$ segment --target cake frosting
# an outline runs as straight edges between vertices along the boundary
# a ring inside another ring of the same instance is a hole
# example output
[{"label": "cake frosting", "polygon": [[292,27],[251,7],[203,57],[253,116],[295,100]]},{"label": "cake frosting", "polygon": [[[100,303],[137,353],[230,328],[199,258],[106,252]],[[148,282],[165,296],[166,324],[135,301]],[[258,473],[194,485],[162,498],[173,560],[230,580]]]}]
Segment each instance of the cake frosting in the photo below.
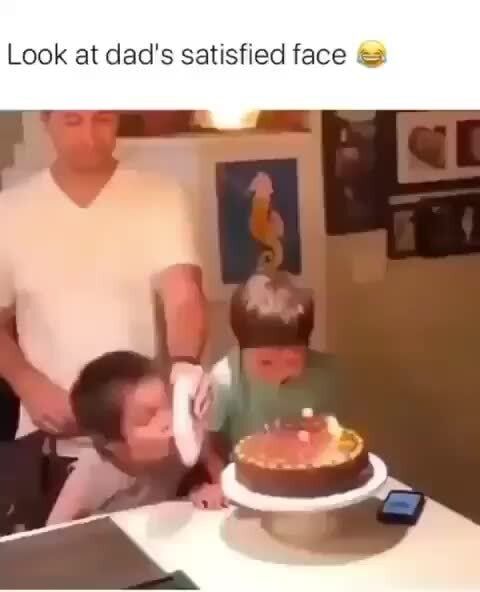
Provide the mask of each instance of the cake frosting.
[{"label": "cake frosting", "polygon": [[315,497],[348,490],[360,485],[365,478],[369,463],[367,451],[362,438],[354,431],[341,426],[334,416],[316,416],[303,409],[302,417],[297,420],[283,422],[277,421],[265,428],[264,432],[248,436],[238,443],[234,452],[236,479],[251,490],[264,494],[294,497]]}]

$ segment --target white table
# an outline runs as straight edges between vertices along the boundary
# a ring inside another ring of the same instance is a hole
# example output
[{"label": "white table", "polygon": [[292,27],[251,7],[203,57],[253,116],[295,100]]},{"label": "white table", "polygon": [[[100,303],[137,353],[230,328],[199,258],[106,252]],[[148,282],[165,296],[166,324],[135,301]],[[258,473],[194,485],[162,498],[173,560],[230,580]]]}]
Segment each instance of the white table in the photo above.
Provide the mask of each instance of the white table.
[{"label": "white table", "polygon": [[[381,525],[375,520],[368,502],[350,510],[347,532],[334,534],[322,549],[302,550],[291,548],[272,539],[260,526],[257,516],[237,517],[238,510],[232,509],[218,512],[196,511],[187,502],[173,502],[115,514],[111,517],[133,541],[151,558],[167,571],[182,569],[203,589],[251,590],[260,588],[291,591],[348,589],[401,588],[480,588],[480,527],[463,517],[431,500],[428,500],[419,524],[405,532],[402,527]],[[383,497],[389,489],[406,487],[391,478],[378,497]]]},{"label": "white table", "polygon": [[[428,500],[418,525],[406,531],[402,527],[381,525],[374,520],[368,503],[351,509],[350,533],[336,534],[323,549],[308,552],[290,548],[274,540],[261,529],[257,517],[237,518],[235,509],[222,512],[193,511],[189,504],[175,503],[118,514],[113,519],[152,559],[168,570],[184,569],[200,588],[238,590],[258,589],[293,590],[334,590],[338,586],[378,588],[433,587],[480,588],[480,528],[472,522],[431,500]],[[378,497],[383,497],[389,489],[406,487],[391,478]]]}]

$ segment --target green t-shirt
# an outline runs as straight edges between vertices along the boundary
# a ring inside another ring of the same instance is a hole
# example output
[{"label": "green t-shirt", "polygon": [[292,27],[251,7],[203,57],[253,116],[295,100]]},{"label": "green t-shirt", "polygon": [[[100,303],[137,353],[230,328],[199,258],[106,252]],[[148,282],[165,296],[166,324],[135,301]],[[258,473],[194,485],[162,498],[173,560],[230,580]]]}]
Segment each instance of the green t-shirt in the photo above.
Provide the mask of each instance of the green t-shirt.
[{"label": "green t-shirt", "polygon": [[303,408],[310,408],[317,414],[331,414],[341,417],[338,383],[334,356],[310,350],[308,351],[307,364],[302,376],[285,384],[275,386],[248,378],[242,368],[240,350],[235,348],[212,368],[212,384],[214,392],[214,399],[210,429],[223,434],[230,446],[234,446],[239,440],[248,435],[262,430],[266,424],[270,424],[277,419],[299,418]]}]

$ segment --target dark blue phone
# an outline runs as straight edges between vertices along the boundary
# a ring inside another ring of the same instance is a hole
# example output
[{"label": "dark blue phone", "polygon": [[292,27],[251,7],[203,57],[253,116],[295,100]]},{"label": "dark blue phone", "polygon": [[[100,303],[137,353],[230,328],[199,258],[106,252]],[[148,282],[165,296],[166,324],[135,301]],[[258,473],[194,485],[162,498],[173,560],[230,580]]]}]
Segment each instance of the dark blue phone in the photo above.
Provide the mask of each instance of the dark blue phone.
[{"label": "dark blue phone", "polygon": [[419,491],[401,490],[391,490],[379,510],[377,516],[379,521],[388,524],[401,524],[411,526],[417,524],[425,505],[425,495]]}]

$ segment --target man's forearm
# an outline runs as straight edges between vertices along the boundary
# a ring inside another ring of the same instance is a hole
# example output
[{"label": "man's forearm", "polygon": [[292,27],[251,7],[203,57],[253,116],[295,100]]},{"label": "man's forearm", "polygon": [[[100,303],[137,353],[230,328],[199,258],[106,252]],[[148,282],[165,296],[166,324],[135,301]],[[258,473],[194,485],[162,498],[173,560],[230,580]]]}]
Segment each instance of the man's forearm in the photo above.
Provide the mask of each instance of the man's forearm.
[{"label": "man's forearm", "polygon": [[165,343],[170,358],[189,358],[198,359],[203,352],[206,340],[207,324],[207,307],[202,288],[202,273],[199,267],[192,265],[182,265],[178,264],[170,267],[163,271],[155,281],[164,314],[164,318],[159,322],[164,326],[166,333]]},{"label": "man's forearm", "polygon": [[167,345],[170,358],[179,358],[183,357],[199,359],[204,349],[206,340],[207,324],[206,305],[204,297],[198,289],[197,293],[172,304],[165,310],[167,337]]},{"label": "man's forearm", "polygon": [[33,370],[32,366],[27,362],[20,348],[14,338],[11,328],[6,323],[0,327],[0,375],[7,381],[18,396],[21,396],[23,382],[25,375]]}]

